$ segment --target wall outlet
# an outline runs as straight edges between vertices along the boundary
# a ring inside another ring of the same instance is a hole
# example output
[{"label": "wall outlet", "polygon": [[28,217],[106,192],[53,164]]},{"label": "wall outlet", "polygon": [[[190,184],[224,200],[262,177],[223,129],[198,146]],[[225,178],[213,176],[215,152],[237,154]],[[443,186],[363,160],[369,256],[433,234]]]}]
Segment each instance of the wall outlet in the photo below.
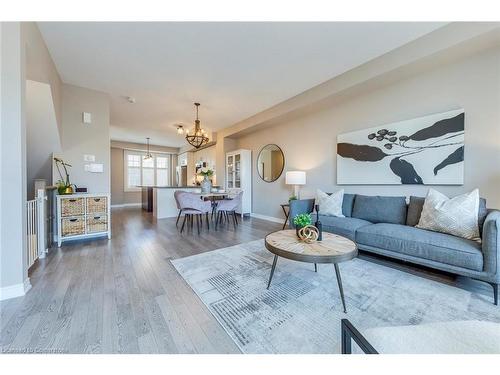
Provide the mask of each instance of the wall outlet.
[{"label": "wall outlet", "polygon": [[95,155],[85,154],[84,157],[84,161],[87,162],[95,162]]}]

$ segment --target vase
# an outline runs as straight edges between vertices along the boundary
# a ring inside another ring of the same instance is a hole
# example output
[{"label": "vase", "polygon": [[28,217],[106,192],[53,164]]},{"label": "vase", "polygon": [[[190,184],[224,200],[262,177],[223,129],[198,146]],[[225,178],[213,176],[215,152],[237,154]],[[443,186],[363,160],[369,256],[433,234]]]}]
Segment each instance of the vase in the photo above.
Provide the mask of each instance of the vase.
[{"label": "vase", "polygon": [[296,234],[299,239],[300,239],[299,232],[301,228],[302,230],[303,226],[297,226],[295,227],[296,231]]},{"label": "vase", "polygon": [[202,192],[203,194],[207,194],[211,192],[211,188],[212,186],[211,182],[208,177],[209,176],[204,176],[204,178],[202,182],[201,181],[201,186]]}]

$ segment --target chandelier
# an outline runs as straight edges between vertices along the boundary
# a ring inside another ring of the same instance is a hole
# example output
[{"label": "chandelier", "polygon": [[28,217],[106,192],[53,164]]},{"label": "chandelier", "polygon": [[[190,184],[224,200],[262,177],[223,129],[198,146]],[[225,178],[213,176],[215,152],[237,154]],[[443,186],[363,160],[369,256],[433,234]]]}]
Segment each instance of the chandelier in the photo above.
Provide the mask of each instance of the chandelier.
[{"label": "chandelier", "polygon": [[186,130],[186,139],[189,144],[196,148],[200,147],[207,143],[208,143],[209,139],[204,129],[200,125],[200,121],[198,117],[198,109],[201,103],[194,103],[196,110],[196,114],[195,127],[193,131]]}]

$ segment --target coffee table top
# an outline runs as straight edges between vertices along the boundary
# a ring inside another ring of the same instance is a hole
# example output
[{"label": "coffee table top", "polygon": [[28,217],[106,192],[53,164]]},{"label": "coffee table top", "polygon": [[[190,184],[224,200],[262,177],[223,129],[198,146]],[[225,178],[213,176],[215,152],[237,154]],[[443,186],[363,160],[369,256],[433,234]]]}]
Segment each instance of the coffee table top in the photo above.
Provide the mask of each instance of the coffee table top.
[{"label": "coffee table top", "polygon": [[357,256],[357,245],[351,240],[347,238],[327,232],[323,232],[323,237],[322,241],[317,241],[311,244],[306,243],[298,239],[295,230],[286,229],[274,232],[266,236],[265,241],[266,248],[275,255],[294,260],[313,263],[338,263],[352,259]]}]

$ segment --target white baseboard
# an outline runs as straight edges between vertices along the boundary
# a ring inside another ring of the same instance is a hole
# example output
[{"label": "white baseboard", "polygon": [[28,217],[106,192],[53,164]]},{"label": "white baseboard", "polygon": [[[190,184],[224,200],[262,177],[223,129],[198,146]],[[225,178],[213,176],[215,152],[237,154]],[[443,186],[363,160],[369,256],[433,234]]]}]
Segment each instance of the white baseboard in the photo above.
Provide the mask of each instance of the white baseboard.
[{"label": "white baseboard", "polygon": [[6,287],[0,288],[0,301],[23,296],[32,288],[29,278],[26,278],[23,283],[13,285]]},{"label": "white baseboard", "polygon": [[279,218],[263,215],[255,213],[250,213],[251,217],[254,217],[260,219],[278,223],[283,224],[284,220],[284,218]]},{"label": "white baseboard", "polygon": [[131,207],[141,207],[142,205],[142,203],[129,203],[125,204],[119,204],[111,205],[111,208]]}]

